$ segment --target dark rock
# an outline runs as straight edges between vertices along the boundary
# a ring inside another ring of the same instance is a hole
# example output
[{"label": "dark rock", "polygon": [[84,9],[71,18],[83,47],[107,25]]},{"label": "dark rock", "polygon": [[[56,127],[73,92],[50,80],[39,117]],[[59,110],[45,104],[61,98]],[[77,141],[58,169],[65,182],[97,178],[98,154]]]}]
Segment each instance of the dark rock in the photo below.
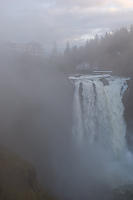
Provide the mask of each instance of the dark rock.
[{"label": "dark rock", "polygon": [[113,200],[133,200],[133,185],[125,185],[127,186],[122,186],[118,188],[113,191]]}]

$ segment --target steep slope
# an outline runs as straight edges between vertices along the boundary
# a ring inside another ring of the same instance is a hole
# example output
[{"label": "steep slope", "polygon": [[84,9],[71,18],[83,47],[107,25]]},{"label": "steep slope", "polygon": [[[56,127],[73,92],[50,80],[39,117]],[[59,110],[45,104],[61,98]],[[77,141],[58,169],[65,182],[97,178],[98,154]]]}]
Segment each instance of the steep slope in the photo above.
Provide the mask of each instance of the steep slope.
[{"label": "steep slope", "polygon": [[27,162],[20,159],[17,155],[10,153],[6,150],[4,149],[0,149],[0,200],[46,200],[51,198],[46,197],[46,196],[44,192],[38,183],[36,178],[36,174],[35,171],[31,165]]}]

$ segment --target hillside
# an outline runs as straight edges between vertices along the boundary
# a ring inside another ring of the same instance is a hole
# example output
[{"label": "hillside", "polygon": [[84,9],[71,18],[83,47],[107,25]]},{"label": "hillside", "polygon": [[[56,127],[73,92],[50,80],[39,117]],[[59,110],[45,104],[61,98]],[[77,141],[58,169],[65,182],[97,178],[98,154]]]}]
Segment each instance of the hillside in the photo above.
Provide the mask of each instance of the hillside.
[{"label": "hillside", "polygon": [[27,162],[20,159],[17,155],[10,153],[6,150],[5,149],[1,149],[0,152],[0,200],[48,200],[52,199],[47,197],[39,184],[37,180],[35,171],[33,167]]}]

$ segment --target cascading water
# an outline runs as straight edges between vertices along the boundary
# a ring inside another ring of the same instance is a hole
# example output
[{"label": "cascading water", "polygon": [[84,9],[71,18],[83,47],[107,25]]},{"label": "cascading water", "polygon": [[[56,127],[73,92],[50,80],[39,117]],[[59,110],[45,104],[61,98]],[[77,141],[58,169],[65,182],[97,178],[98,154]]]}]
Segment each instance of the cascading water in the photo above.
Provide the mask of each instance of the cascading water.
[{"label": "cascading water", "polygon": [[114,77],[109,75],[98,75],[90,76],[85,75],[81,76],[77,76],[69,77],[74,83],[74,116],[73,133],[77,135],[80,144],[83,139],[88,140],[89,145],[96,143],[101,145],[108,150],[112,152],[116,155],[120,155],[126,148],[126,138],[125,140],[126,132],[126,124],[124,120],[124,106],[122,102],[123,94],[128,89],[127,82],[127,78]]}]

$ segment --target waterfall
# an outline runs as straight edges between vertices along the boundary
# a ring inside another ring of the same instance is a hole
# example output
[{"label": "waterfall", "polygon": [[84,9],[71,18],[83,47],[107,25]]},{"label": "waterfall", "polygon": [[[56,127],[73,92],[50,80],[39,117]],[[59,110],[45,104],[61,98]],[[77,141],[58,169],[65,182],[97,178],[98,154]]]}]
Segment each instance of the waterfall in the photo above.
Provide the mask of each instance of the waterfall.
[{"label": "waterfall", "polygon": [[114,77],[109,75],[84,75],[80,76],[73,76],[68,78],[73,82],[74,86],[74,100],[73,104],[74,110],[73,115],[73,134],[75,134],[80,144],[83,140],[87,140],[89,145],[96,144],[100,144],[106,149],[111,151],[117,155],[121,154],[126,148],[126,138],[125,140],[126,132],[126,124],[124,118],[124,106],[122,100],[124,93],[128,89],[127,82],[127,78]]}]

